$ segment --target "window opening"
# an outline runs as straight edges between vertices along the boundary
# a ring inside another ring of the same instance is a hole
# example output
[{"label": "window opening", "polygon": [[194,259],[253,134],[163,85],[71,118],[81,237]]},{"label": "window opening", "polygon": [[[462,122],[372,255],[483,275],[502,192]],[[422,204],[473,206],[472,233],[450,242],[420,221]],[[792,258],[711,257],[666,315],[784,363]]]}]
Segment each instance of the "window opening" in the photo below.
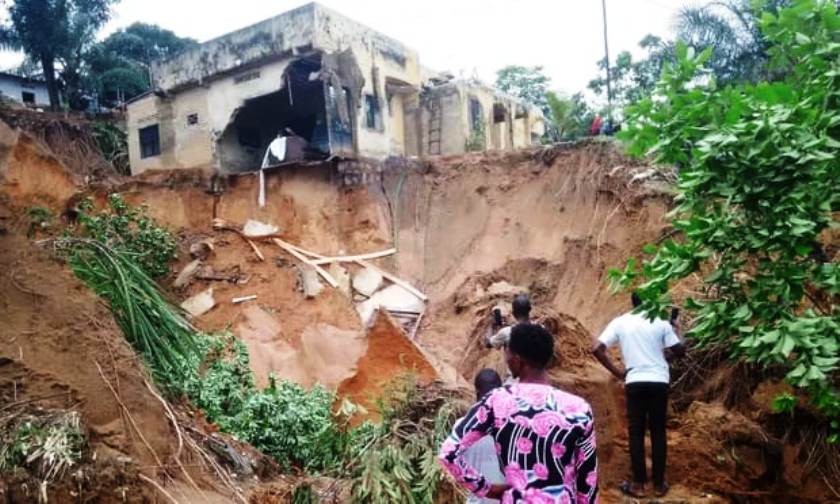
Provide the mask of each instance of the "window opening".
[{"label": "window opening", "polygon": [[155,124],[150,126],[145,127],[139,130],[139,138],[140,142],[141,158],[146,158],[160,155],[160,144],[159,125]]}]

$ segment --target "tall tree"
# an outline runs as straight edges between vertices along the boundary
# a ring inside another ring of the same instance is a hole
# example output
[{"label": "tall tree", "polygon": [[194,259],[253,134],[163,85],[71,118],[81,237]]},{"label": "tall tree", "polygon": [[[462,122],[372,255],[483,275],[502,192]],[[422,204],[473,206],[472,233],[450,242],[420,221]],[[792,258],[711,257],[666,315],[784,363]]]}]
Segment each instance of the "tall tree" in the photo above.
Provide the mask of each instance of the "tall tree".
[{"label": "tall tree", "polygon": [[[673,60],[673,44],[665,41],[658,37],[649,34],[640,41],[639,46],[646,51],[645,57],[635,62],[629,51],[624,51],[618,54],[610,69],[611,84],[614,104],[619,110],[649,95],[653,90],[662,72],[665,63]],[[588,86],[595,94],[606,96],[606,61],[602,59],[597,65],[603,74],[595,79],[591,80]]]},{"label": "tall tree", "polygon": [[528,67],[515,65],[511,65],[497,71],[496,88],[520,99],[539,108],[548,116],[550,112],[546,99],[550,78],[546,76],[541,66]]},{"label": "tall tree", "polygon": [[8,6],[9,18],[6,24],[0,27],[0,45],[6,48],[23,50],[28,56],[40,62],[48,89],[52,109],[58,109],[60,105],[59,92],[56,71],[56,62],[63,59],[65,63],[81,60],[78,56],[84,46],[88,45],[93,41],[96,32],[109,18],[111,5],[117,0],[16,0]]},{"label": "tall tree", "polygon": [[699,51],[710,48],[711,56],[706,66],[720,83],[726,83],[744,81],[755,81],[765,76],[767,57],[766,52],[767,44],[760,28],[760,18],[763,13],[777,14],[780,8],[790,5],[791,0],[765,0],[757,3],[750,0],[721,0],[709,2],[701,6],[692,6],[683,8],[676,17],[677,38]]},{"label": "tall tree", "polygon": [[105,102],[115,104],[120,99],[129,99],[150,89],[149,67],[154,60],[166,58],[197,45],[195,39],[178,37],[174,32],[153,24],[135,23],[128,27],[117,31],[98,44],[92,47],[87,57],[91,82],[89,86],[96,89]]}]

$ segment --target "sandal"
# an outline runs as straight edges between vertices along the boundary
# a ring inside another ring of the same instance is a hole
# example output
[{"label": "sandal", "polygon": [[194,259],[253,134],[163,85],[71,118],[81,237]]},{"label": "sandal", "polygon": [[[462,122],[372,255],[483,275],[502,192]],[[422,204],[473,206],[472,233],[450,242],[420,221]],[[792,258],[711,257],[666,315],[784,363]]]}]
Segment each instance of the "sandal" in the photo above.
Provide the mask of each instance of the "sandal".
[{"label": "sandal", "polygon": [[645,497],[645,493],[638,493],[634,491],[631,482],[627,481],[622,481],[619,486],[619,490],[624,494],[630,497],[639,499]]},{"label": "sandal", "polygon": [[667,495],[668,492],[670,488],[668,484],[667,483],[663,483],[662,485],[658,487],[654,487],[654,489],[656,497],[661,498]]}]

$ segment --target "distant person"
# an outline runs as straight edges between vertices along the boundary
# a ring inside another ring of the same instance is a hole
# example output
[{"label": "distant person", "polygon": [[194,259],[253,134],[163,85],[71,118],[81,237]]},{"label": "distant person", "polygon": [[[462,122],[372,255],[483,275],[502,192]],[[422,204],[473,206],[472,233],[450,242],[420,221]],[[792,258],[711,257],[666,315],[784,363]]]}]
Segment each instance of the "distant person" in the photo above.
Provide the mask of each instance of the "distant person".
[{"label": "distant person", "polygon": [[[505,484],[505,478],[500,468],[494,440],[492,436],[486,435],[465,451],[464,457],[468,464],[483,474],[491,484]],[[480,371],[476,376],[474,382],[476,393],[476,400],[479,401],[494,389],[502,386],[502,379],[495,370],[487,368]],[[482,498],[471,494],[467,500],[467,504],[498,504],[499,500]]]},{"label": "distant person", "polygon": [[597,136],[601,133],[601,129],[603,125],[603,120],[600,115],[596,115],[593,119],[590,128],[590,132],[589,130],[591,136]]},{"label": "distant person", "polygon": [[[528,295],[524,293],[520,293],[515,296],[511,304],[512,314],[515,321],[514,325],[531,322],[530,315],[532,309],[530,299]],[[491,326],[496,332],[488,335],[486,342],[486,346],[498,349],[504,348],[508,344],[511,334],[512,326],[507,326],[499,328],[495,320]]]},{"label": "distant person", "polygon": [[[610,322],[594,344],[593,353],[603,366],[618,379],[625,382],[630,454],[633,478],[632,482],[623,482],[620,487],[625,494],[637,498],[645,496],[647,480],[644,440],[646,430],[649,425],[652,450],[652,478],[655,494],[660,498],[668,493],[668,486],[665,480],[667,449],[666,424],[670,375],[666,353],[676,357],[682,357],[686,351],[677,333],[680,327],[674,311],[671,323],[658,319],[650,321],[642,314],[628,312]],[[607,347],[620,345],[625,371],[620,370],[607,356]],[[633,309],[641,306],[641,298],[634,292],[631,297]]]},{"label": "distant person", "polygon": [[[518,382],[497,388],[479,400],[455,427],[442,446],[439,458],[441,463],[460,485],[479,497],[501,500],[505,503],[524,503],[563,502],[586,504],[598,502],[597,458],[593,415],[589,404],[581,398],[549,386],[546,368],[553,355],[553,338],[547,330],[539,325],[524,323],[513,326],[509,343],[505,348],[507,364]],[[494,484],[487,475],[470,463],[464,453],[487,435],[491,435],[496,441],[496,453],[505,478],[505,484]]]}]

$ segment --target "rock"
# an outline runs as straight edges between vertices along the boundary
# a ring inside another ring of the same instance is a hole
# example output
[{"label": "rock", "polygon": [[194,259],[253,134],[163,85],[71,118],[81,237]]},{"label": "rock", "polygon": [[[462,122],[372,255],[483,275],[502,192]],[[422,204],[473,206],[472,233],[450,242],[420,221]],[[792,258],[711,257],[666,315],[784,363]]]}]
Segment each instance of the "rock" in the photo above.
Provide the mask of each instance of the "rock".
[{"label": "rock", "polygon": [[337,281],[339,290],[348,298],[352,296],[351,281],[351,277],[349,271],[336,262],[331,264],[329,271],[330,275]]},{"label": "rock", "polygon": [[367,300],[357,305],[356,308],[362,320],[363,324],[366,327],[370,324],[374,316],[379,309],[408,312],[420,313],[424,311],[425,303],[409,291],[398,285],[392,285],[375,293]]},{"label": "rock", "polygon": [[383,280],[383,276],[377,271],[371,268],[365,267],[353,276],[352,283],[353,288],[358,292],[369,297],[381,287]]},{"label": "rock", "polygon": [[189,298],[181,303],[181,307],[193,317],[198,317],[211,310],[216,304],[213,294],[213,288],[211,287]]},{"label": "rock", "polygon": [[249,237],[255,237],[279,233],[279,228],[273,225],[254,220],[249,219],[243,227],[243,234]]},{"label": "rock", "polygon": [[211,255],[214,250],[214,244],[212,239],[207,239],[191,244],[189,249],[191,257],[198,259],[205,260]]},{"label": "rock", "polygon": [[303,266],[301,269],[301,278],[303,286],[304,296],[308,299],[316,297],[324,288],[315,269],[309,266]]},{"label": "rock", "polygon": [[181,288],[189,284],[198,271],[202,263],[201,259],[195,259],[184,267],[178,275],[173,283],[173,288]]}]

